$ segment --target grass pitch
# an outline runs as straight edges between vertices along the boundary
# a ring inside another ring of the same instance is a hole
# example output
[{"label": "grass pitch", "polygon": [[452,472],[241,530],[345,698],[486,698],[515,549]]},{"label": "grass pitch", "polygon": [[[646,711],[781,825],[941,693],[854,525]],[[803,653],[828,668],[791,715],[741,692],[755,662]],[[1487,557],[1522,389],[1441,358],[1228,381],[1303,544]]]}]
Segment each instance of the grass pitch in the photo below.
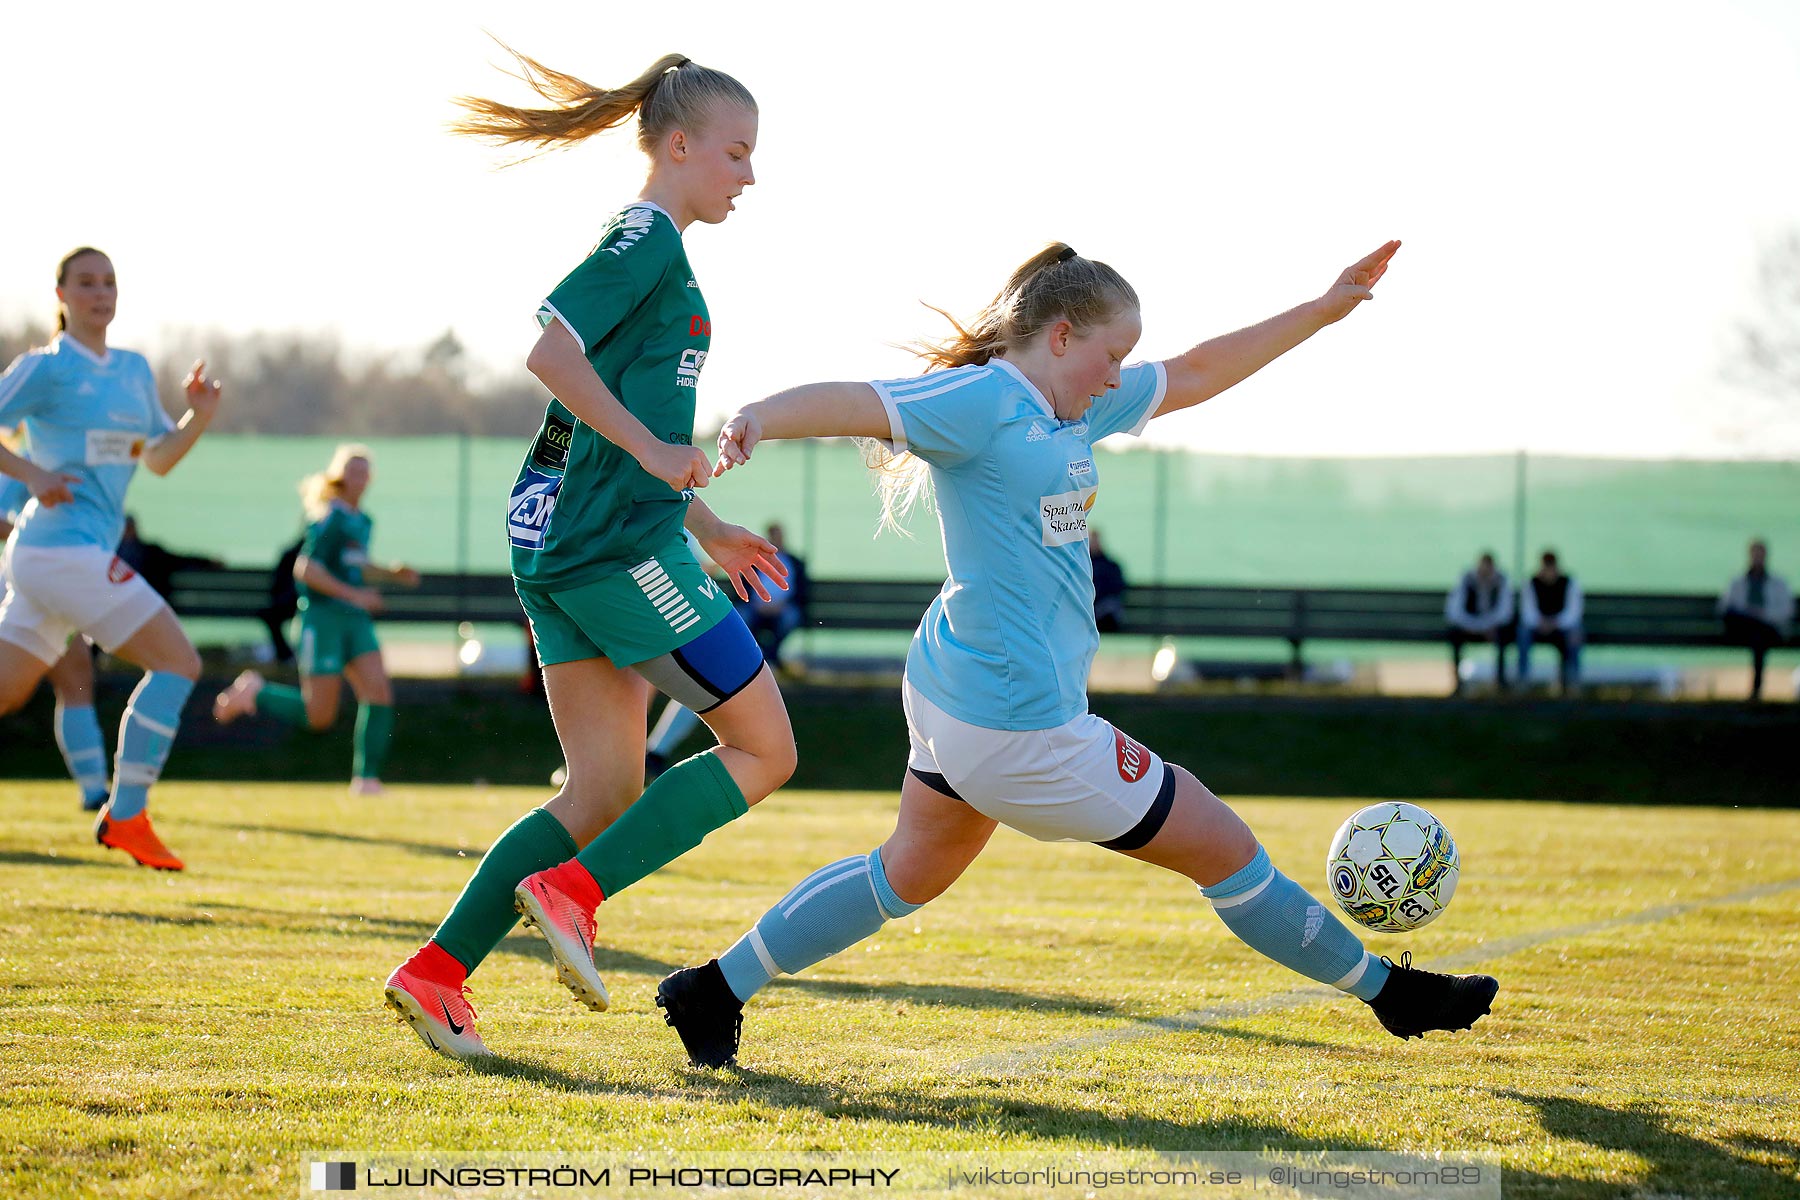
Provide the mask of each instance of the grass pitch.
[{"label": "grass pitch", "polygon": [[[609,902],[600,919],[612,1011],[589,1015],[557,984],[542,942],[515,933],[474,977],[474,1000],[495,1062],[475,1069],[436,1058],[381,1006],[381,979],[435,927],[489,839],[545,793],[521,789],[397,787],[380,800],[350,800],[340,787],[165,783],[155,795],[159,831],[190,864],[185,875],[151,874],[94,845],[66,781],[0,785],[0,1195],[295,1196],[308,1152],[335,1148],[587,1151],[647,1148],[969,1150],[1117,1147],[1171,1150],[1289,1148],[1484,1151],[1501,1160],[1507,1196],[1782,1197],[1800,1193],[1800,812],[1429,801],[1457,837],[1465,862],[1459,895],[1439,922],[1409,937],[1367,936],[1380,951],[1501,978],[1496,1010],[1471,1032],[1400,1043],[1354,1001],[1324,997],[1235,941],[1185,881],[1090,847],[1036,844],[1007,830],[949,895],[798,980],[778,982],[748,1008],[741,1071],[692,1070],[650,999],[662,974],[720,951],[807,871],[877,843],[891,827],[893,797],[876,793],[783,792],[670,868]],[[1331,833],[1358,801],[1239,800],[1278,865],[1323,895],[1322,858]]]}]

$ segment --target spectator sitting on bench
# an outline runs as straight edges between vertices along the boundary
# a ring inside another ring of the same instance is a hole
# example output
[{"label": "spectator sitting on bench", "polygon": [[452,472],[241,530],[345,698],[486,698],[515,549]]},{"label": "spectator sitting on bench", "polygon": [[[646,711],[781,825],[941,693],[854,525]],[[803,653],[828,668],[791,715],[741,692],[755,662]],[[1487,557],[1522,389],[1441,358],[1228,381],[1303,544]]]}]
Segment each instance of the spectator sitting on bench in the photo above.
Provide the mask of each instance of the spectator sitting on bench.
[{"label": "spectator sitting on bench", "polygon": [[1483,552],[1474,569],[1465,572],[1446,597],[1445,615],[1453,665],[1453,694],[1460,693],[1462,649],[1469,642],[1492,642],[1496,651],[1496,679],[1501,688],[1507,686],[1507,648],[1518,637],[1518,624],[1512,587],[1506,575],[1498,570],[1492,552]]},{"label": "spectator sitting on bench", "polygon": [[1519,674],[1522,685],[1530,681],[1530,656],[1534,642],[1542,641],[1555,645],[1560,652],[1559,677],[1561,692],[1568,695],[1579,685],[1580,653],[1583,641],[1583,598],[1579,582],[1561,571],[1556,553],[1551,549],[1542,553],[1540,569],[1520,591]]},{"label": "spectator sitting on bench", "polygon": [[1723,619],[1725,638],[1729,643],[1748,647],[1752,655],[1753,675],[1749,699],[1760,700],[1766,657],[1769,649],[1782,645],[1790,635],[1794,611],[1794,596],[1787,583],[1767,570],[1767,544],[1759,537],[1749,544],[1749,565],[1746,572],[1732,581],[1720,597],[1717,607]]},{"label": "spectator sitting on bench", "polygon": [[1097,628],[1101,632],[1117,632],[1123,628],[1124,600],[1127,584],[1122,568],[1118,562],[1104,553],[1099,530],[1091,526],[1088,532],[1094,594],[1094,609]]},{"label": "spectator sitting on bench", "polygon": [[126,513],[122,535],[115,552],[119,560],[136,571],[155,592],[166,599],[172,590],[172,575],[182,570],[222,568],[224,564],[216,558],[182,554],[170,551],[161,545],[142,540],[134,514]]}]

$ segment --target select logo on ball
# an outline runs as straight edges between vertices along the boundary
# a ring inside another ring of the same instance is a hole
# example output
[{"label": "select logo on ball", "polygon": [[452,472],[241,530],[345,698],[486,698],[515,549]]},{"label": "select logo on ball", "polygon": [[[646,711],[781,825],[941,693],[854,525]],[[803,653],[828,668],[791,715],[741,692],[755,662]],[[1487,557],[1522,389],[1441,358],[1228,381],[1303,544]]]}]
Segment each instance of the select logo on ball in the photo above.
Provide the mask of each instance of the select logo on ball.
[{"label": "select logo on ball", "polygon": [[1339,829],[1326,856],[1327,886],[1346,915],[1364,927],[1396,934],[1417,929],[1437,919],[1454,895],[1460,874],[1460,860],[1454,839],[1440,821],[1424,809],[1406,802],[1381,802],[1355,812]]}]

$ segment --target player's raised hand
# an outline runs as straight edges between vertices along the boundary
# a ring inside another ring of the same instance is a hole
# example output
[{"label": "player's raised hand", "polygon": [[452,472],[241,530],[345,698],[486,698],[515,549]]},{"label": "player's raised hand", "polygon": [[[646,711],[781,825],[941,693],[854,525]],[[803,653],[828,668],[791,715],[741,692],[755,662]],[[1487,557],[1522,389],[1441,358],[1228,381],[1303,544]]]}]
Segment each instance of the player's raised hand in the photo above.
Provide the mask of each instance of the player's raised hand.
[{"label": "player's raised hand", "polygon": [[752,590],[764,603],[772,599],[764,582],[765,577],[783,591],[788,587],[788,572],[779,557],[777,547],[764,537],[742,526],[722,522],[717,531],[699,540],[704,551],[727,574],[739,599],[748,601]]},{"label": "player's raised hand", "polygon": [[1401,244],[1399,240],[1392,240],[1344,270],[1335,282],[1321,298],[1320,304],[1326,323],[1336,322],[1346,316],[1361,302],[1373,299],[1373,287],[1383,276],[1390,260]]},{"label": "player's raised hand", "polygon": [[28,489],[42,507],[49,508],[73,501],[71,485],[79,483],[81,478],[74,475],[55,472],[39,468],[31,479],[26,481]]},{"label": "player's raised hand", "polygon": [[718,440],[719,456],[714,468],[714,476],[721,475],[734,466],[747,463],[755,447],[762,439],[762,428],[758,418],[741,409],[721,429]]},{"label": "player's raised hand", "polygon": [[704,487],[710,482],[713,473],[712,466],[704,452],[694,447],[657,442],[644,454],[638,457],[644,470],[678,491]]},{"label": "player's raised hand", "polygon": [[205,376],[205,360],[198,360],[184,381],[185,398],[189,408],[200,416],[209,419],[216,413],[223,385],[217,380],[208,381]]}]

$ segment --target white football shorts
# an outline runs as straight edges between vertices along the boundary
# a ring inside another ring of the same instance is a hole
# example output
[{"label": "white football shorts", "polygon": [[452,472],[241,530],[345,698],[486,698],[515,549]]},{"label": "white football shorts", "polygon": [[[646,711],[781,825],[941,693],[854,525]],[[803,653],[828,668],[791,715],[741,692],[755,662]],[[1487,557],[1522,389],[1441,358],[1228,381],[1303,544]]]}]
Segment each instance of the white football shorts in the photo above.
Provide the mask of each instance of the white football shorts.
[{"label": "white football shorts", "polygon": [[0,606],[0,638],[23,648],[50,666],[62,656],[70,637],[78,631],[110,651],[127,641],[166,605],[162,598],[133,570],[109,551],[98,547],[19,547],[9,543],[0,567],[9,590]]},{"label": "white football shorts", "polygon": [[1137,849],[1151,840],[1166,819],[1173,800],[1175,776],[1159,756],[1091,712],[1054,728],[1029,731],[996,730],[972,725],[951,716],[919,693],[908,679],[902,689],[910,740],[909,770],[930,787],[964,801],[980,813],[1039,840],[1096,842],[1117,850]]}]

